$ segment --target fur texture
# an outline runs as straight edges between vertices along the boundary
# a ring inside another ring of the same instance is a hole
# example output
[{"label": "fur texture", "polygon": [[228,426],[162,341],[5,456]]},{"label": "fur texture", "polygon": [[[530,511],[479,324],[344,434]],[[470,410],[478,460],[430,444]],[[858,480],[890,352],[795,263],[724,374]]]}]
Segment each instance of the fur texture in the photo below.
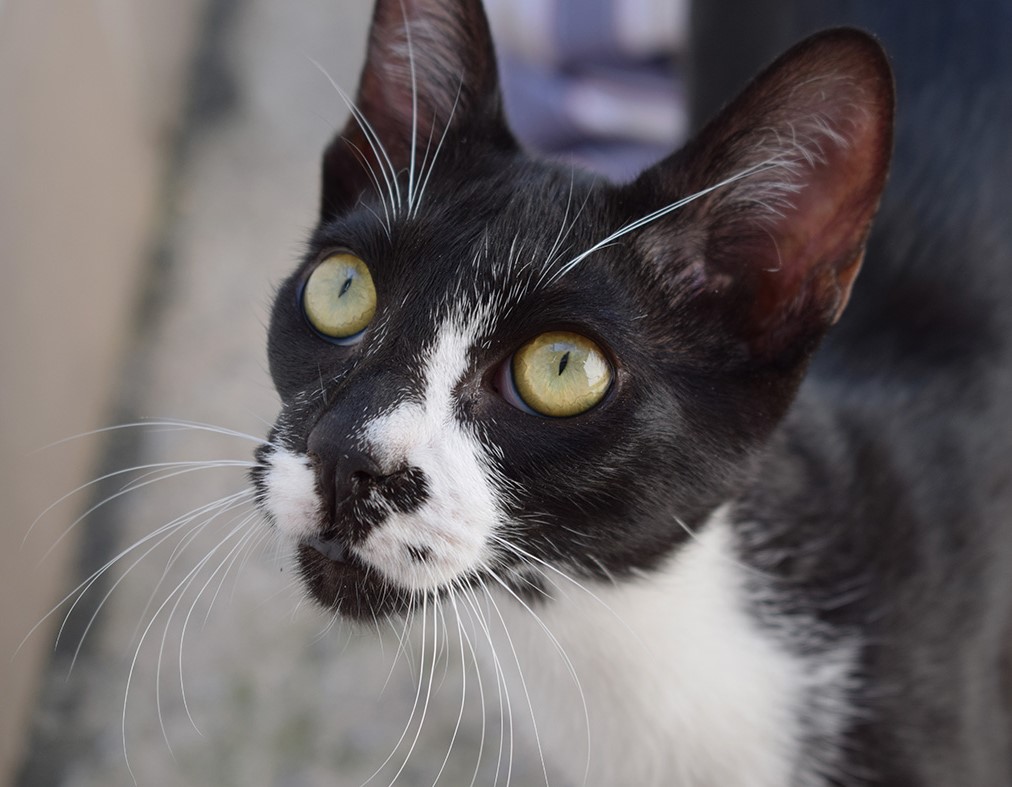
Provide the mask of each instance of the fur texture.
[{"label": "fur texture", "polygon": [[[304,261],[278,292],[269,335],[269,364],[284,407],[253,474],[264,512],[294,541],[307,590],[322,604],[361,620],[488,593],[503,599],[506,627],[539,665],[561,647],[561,669],[537,671],[535,699],[556,722],[543,732],[553,756],[576,783],[683,785],[994,785],[1011,781],[1008,685],[1010,536],[1010,334],[989,283],[1009,285],[1008,196],[988,179],[980,188],[973,239],[944,235],[910,175],[901,176],[879,234],[867,239],[891,158],[893,90],[888,62],[873,38],[853,30],[834,30],[805,39],[761,73],[683,148],[624,186],[530,156],[519,148],[504,122],[488,25],[476,0],[380,0],[353,118],[325,154],[321,216]],[[518,347],[549,330],[580,333],[601,347],[614,376],[597,406],[570,418],[543,418],[515,405],[502,389]],[[378,292],[375,318],[361,335],[335,344],[314,331],[302,312],[301,293],[315,265],[339,250],[366,262]],[[867,249],[871,275],[821,354],[816,350],[847,304]],[[944,184],[948,157],[940,153],[923,168]],[[581,681],[582,719],[565,672]],[[1001,173],[1010,155],[986,138]]]}]

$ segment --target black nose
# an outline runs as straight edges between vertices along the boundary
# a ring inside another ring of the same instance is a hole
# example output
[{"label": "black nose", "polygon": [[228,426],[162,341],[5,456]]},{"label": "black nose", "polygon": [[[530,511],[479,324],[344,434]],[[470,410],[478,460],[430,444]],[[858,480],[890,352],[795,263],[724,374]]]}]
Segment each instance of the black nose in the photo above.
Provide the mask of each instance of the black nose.
[{"label": "black nose", "polygon": [[331,412],[311,432],[307,441],[307,451],[314,462],[318,489],[322,498],[324,516],[319,534],[308,544],[332,559],[339,559],[346,549],[362,541],[393,512],[408,513],[417,509],[427,500],[429,492],[426,476],[419,468],[405,465],[388,468],[382,465],[371,451],[341,429],[340,413]]},{"label": "black nose", "polygon": [[318,484],[323,498],[326,517],[320,539],[327,542],[334,541],[347,544],[364,538],[383,516],[380,494],[383,476],[378,462],[368,453],[359,449],[328,447],[329,450],[314,453]]},{"label": "black nose", "polygon": [[352,504],[358,499],[366,497],[382,476],[379,465],[373,457],[363,451],[351,449],[339,453],[332,469],[333,499],[335,507],[339,508],[345,505]]}]

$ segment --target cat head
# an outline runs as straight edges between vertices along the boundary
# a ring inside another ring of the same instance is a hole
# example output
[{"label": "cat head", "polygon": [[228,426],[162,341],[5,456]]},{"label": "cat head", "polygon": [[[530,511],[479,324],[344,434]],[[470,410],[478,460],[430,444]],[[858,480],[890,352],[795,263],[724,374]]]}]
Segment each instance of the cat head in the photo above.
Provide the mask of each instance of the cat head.
[{"label": "cat head", "polygon": [[683,148],[625,185],[531,156],[516,144],[503,115],[494,50],[478,0],[379,0],[353,116],[325,153],[320,217],[307,254],[277,293],[269,333],[269,364],[283,407],[253,474],[261,507],[283,535],[294,541],[304,582],[316,600],[353,618],[396,612],[474,583],[550,591],[554,572],[616,578],[656,565],[739,486],[791,401],[813,351],[845,306],[886,176],[891,146],[892,82],[880,47],[864,33],[838,29],[807,39],[776,61]]}]

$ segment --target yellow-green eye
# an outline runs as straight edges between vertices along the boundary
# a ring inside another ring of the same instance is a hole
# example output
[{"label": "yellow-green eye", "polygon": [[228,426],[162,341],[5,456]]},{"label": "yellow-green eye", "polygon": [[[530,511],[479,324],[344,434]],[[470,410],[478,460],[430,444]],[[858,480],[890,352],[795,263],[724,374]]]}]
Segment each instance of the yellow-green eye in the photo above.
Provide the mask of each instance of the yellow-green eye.
[{"label": "yellow-green eye", "polygon": [[326,336],[338,339],[351,337],[361,332],[372,321],[376,308],[376,293],[369,269],[361,259],[348,253],[340,253],[329,256],[314,269],[306,282],[302,297],[303,309],[309,321],[315,329]]},{"label": "yellow-green eye", "polygon": [[601,401],[610,386],[612,378],[611,366],[598,345],[586,337],[570,332],[556,331],[541,334],[522,346],[514,355],[512,363],[512,375],[516,391],[523,403],[539,414],[556,417],[572,416],[585,412]]}]

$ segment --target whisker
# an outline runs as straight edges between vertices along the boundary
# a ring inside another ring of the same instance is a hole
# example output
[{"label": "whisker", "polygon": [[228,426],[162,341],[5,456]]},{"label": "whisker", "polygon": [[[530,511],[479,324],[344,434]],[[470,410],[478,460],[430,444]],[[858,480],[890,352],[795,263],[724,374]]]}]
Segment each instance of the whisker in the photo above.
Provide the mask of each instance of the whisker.
[{"label": "whisker", "polygon": [[[67,614],[69,616],[80,599],[101,575],[131,552],[148,542],[162,536],[155,547],[171,536],[173,532],[199,516],[203,511],[212,510],[214,506],[227,505],[234,495],[222,499],[198,508],[188,514],[182,516],[146,535],[111,559],[81,582],[48,611],[28,632],[15,651],[15,656],[39,627],[69,601],[77,597]],[[57,645],[60,637],[58,633],[56,640]],[[249,493],[248,489],[242,493]],[[145,555],[150,553],[150,548]],[[63,626],[59,629],[62,633]]]},{"label": "whisker", "polygon": [[387,765],[393,758],[407,736],[412,724],[421,697],[422,685],[424,676],[425,646],[427,631],[427,604],[428,598],[426,594],[423,598],[422,623],[422,645],[421,649],[418,682],[412,707],[408,719],[400,736],[383,762],[359,787],[363,787],[375,778]]},{"label": "whisker", "polygon": [[[410,627],[413,621],[413,616],[408,615],[404,617],[404,624],[401,629],[398,639],[398,646],[394,654],[390,669],[380,691],[381,697],[385,692],[387,687],[392,677],[402,651],[406,653],[405,648],[405,640],[409,633]],[[392,620],[388,619],[388,623],[396,636],[397,632]],[[407,656],[409,665],[413,656]]]},{"label": "whisker", "polygon": [[[78,659],[86,638],[105,604],[119,586],[136,566],[170,537],[204,513],[190,516],[144,552],[122,573],[107,591],[93,612],[78,641],[68,672],[72,671]],[[222,506],[207,519],[192,527],[183,540],[191,540],[217,518],[245,502],[239,499]],[[78,603],[93,583],[89,583],[88,587],[80,594],[68,611],[61,625],[56,638],[57,643],[62,636],[66,624]],[[139,618],[143,620],[154,599],[156,591],[153,591]],[[165,572],[158,585],[164,580]],[[136,630],[133,637],[137,638]]]},{"label": "whisker", "polygon": [[[62,503],[76,494],[92,486],[115,477],[140,471],[155,471],[163,469],[191,467],[195,469],[205,468],[212,469],[219,467],[230,467],[234,466],[247,468],[255,466],[255,463],[243,460],[202,460],[198,461],[182,461],[151,463],[129,467],[107,473],[78,486],[60,497],[44,509],[33,521],[27,529],[20,546],[24,547],[33,530],[46,515]],[[81,516],[83,520],[90,511]],[[129,483],[127,489],[120,492],[129,491]]]},{"label": "whisker", "polygon": [[33,453],[39,453],[72,441],[96,435],[120,430],[136,428],[164,428],[168,430],[179,429],[190,429],[196,431],[204,431],[239,438],[259,444],[267,444],[271,441],[247,433],[207,423],[182,419],[167,419],[163,419],[139,421],[113,425],[84,432],[60,439],[36,449]]},{"label": "whisker", "polygon": [[[521,662],[504,617],[494,599],[485,587],[487,597],[502,625],[504,633],[515,663],[520,681],[530,713],[535,739],[546,787],[550,787],[546,763],[538,729],[536,715],[533,702],[529,691]],[[541,621],[539,617],[531,611],[529,607],[523,605],[542,626],[559,649],[567,663],[571,664],[561,647]],[[483,566],[484,571],[494,580],[505,588],[507,587],[488,566]],[[584,712],[589,724],[589,718],[584,701]],[[577,685],[583,698],[582,688],[577,679]],[[589,757],[589,735],[588,737],[588,759]]]},{"label": "whisker", "polygon": [[[255,540],[251,543],[249,548],[237,568],[231,591],[229,596],[230,600],[234,600],[236,590],[238,586],[240,577],[243,571],[255,553],[259,550],[261,555],[265,552],[266,544],[272,540],[272,536],[275,535],[272,528],[265,523],[261,518],[257,523],[258,534]],[[206,626],[206,618],[203,624]]]},{"label": "whisker", "polygon": [[135,651],[128,671],[121,718],[121,734],[123,746],[124,763],[135,785],[139,784],[129,759],[127,740],[127,727],[126,723],[130,690],[142,647],[152,627],[162,612],[173,600],[177,593],[184,592],[192,582],[192,578],[212,559],[216,552],[236,534],[241,531],[241,526],[236,526],[214,548],[192,568],[169,594],[152,616],[141,636]]},{"label": "whisker", "polygon": [[223,463],[217,462],[208,464],[204,462],[190,463],[178,463],[182,468],[147,481],[128,487],[110,495],[88,508],[85,512],[75,519],[43,554],[37,565],[41,565],[46,559],[80,523],[97,510],[117,499],[146,486],[176,477],[201,470],[234,467],[249,468],[251,464],[241,462],[237,464],[232,460]]},{"label": "whisker", "polygon": [[[418,742],[426,717],[431,697],[435,670],[435,662],[438,650],[438,630],[436,626],[436,612],[439,607],[433,601],[432,650],[432,658],[430,664],[425,698],[415,734],[407,753],[403,759],[401,765],[387,787],[393,787],[409,761]],[[423,598],[423,603],[427,605],[428,601],[427,593]],[[425,607],[423,607],[423,621],[426,613]],[[422,656],[424,665],[424,639]]]},{"label": "whisker", "polygon": [[698,199],[744,178],[782,166],[781,162],[776,158],[763,161],[693,194],[678,200],[622,227],[595,244],[565,264],[548,279],[548,284],[553,283],[566,274],[590,255],[610,245],[622,237],[673,212]]},{"label": "whisker", "polygon": [[[206,513],[213,512],[206,520],[190,529],[175,545],[167,560],[160,577],[149,595],[148,600],[139,618],[137,626],[133,633],[133,640],[139,635],[140,629],[163,584],[176,562],[189,546],[199,535],[205,527],[215,519],[233,509],[251,502],[250,498],[255,494],[254,490],[245,488],[229,497],[230,503],[216,511],[218,504],[209,504],[189,512],[182,517],[184,526],[201,517]],[[230,520],[230,524],[237,521],[237,517]]]},{"label": "whisker", "polygon": [[[497,785],[502,768],[503,758],[506,753],[506,739],[508,730],[509,748],[506,767],[506,785],[511,780],[514,739],[512,705],[504,670],[500,661],[486,616],[482,613],[476,592],[473,588],[469,588],[463,598],[474,613],[477,623],[485,638],[492,658],[497,687],[498,701],[500,712],[500,737],[496,763],[496,768],[493,785]],[[488,599],[487,589],[484,596]]]},{"label": "whisker", "polygon": [[429,181],[450,128],[457,108],[462,88],[463,78],[461,78],[458,84],[457,92],[446,123],[432,159],[422,181],[415,207],[415,214],[417,214],[417,209],[421,202],[428,185]]},{"label": "whisker", "polygon": [[385,228],[388,239],[391,234],[391,218],[389,208],[386,200],[382,198],[382,186],[374,169],[368,159],[358,146],[349,140],[344,139],[343,142],[350,147],[369,176],[376,192],[380,197],[380,201],[384,214],[383,220],[370,208],[366,206],[380,222]]},{"label": "whisker", "polygon": [[[237,556],[242,548],[257,531],[248,529],[250,522],[256,518],[256,512],[248,514],[236,527],[247,531],[238,542],[225,556],[211,574],[197,593],[184,618],[180,634],[178,653],[180,696],[186,714],[191,724],[198,734],[202,734],[191,713],[186,694],[183,672],[183,659],[186,631],[193,613],[201,597],[216,575],[224,567],[233,565]],[[173,606],[166,623],[165,634],[167,634],[178,605],[182,600],[185,593],[185,588]],[[211,615],[210,610],[217,596],[217,590],[208,606],[207,616]],[[159,649],[158,669],[160,672],[162,648]],[[222,583],[227,575],[229,569],[226,567],[222,575]],[[160,685],[156,675],[156,688]],[[164,647],[165,635],[163,635],[162,647]],[[221,584],[217,587],[220,591]]]},{"label": "whisker", "polygon": [[[453,589],[451,587],[449,598],[456,617],[455,619],[457,626],[460,649],[461,679],[462,678],[460,703],[453,731],[445,754],[439,769],[432,783],[432,787],[436,787],[449,759],[460,728],[466,703],[467,689],[467,676],[463,636],[461,636],[461,623],[457,612]],[[447,641],[445,633],[443,641]]]},{"label": "whisker", "polygon": [[545,569],[551,571],[581,591],[585,593],[615,618],[626,630],[630,634],[643,644],[641,639],[615,611],[597,595],[582,583],[549,562],[527,551],[499,535],[494,533],[490,536],[499,544],[519,557],[530,567],[540,572],[542,576],[560,591],[562,590],[558,583],[551,579],[544,573]]},{"label": "whisker", "polygon": [[559,230],[553,243],[546,256],[548,263],[549,268],[563,240],[564,235],[567,234],[566,227],[572,202],[573,191],[575,182],[575,169],[570,169],[570,185],[565,210]]},{"label": "whisker", "polygon": [[[395,213],[400,209],[402,203],[396,168],[377,134],[365,116],[321,64],[310,57],[310,61],[321,72],[338,94],[360,126],[366,139],[376,156],[387,188],[388,195]],[[385,161],[386,167],[382,166]]]},{"label": "whisker", "polygon": [[408,172],[407,200],[408,214],[410,216],[414,207],[414,189],[417,131],[417,115],[418,107],[416,73],[411,32],[411,27],[403,0],[400,0],[400,4],[404,27],[408,56],[411,87],[412,108],[411,127],[411,139],[410,162]]},{"label": "whisker", "polygon": [[[475,767],[469,787],[474,787],[476,782],[483,756],[486,735],[487,719],[486,704],[481,671],[474,646],[463,625],[456,597],[453,593],[451,600],[458,626],[458,631],[462,644],[466,644],[471,657],[471,661],[474,666],[480,704],[481,726],[478,751],[475,760]],[[462,670],[466,670],[467,663],[462,654]]]},{"label": "whisker", "polygon": [[246,527],[253,525],[244,536],[239,546],[243,548],[233,556],[225,570],[207,606],[204,617],[201,623],[201,630],[205,630],[209,621],[211,612],[223,588],[228,575],[238,562],[240,570],[253,548],[262,541],[265,535],[266,528],[259,519],[259,513],[255,510],[248,513],[242,524]]}]

